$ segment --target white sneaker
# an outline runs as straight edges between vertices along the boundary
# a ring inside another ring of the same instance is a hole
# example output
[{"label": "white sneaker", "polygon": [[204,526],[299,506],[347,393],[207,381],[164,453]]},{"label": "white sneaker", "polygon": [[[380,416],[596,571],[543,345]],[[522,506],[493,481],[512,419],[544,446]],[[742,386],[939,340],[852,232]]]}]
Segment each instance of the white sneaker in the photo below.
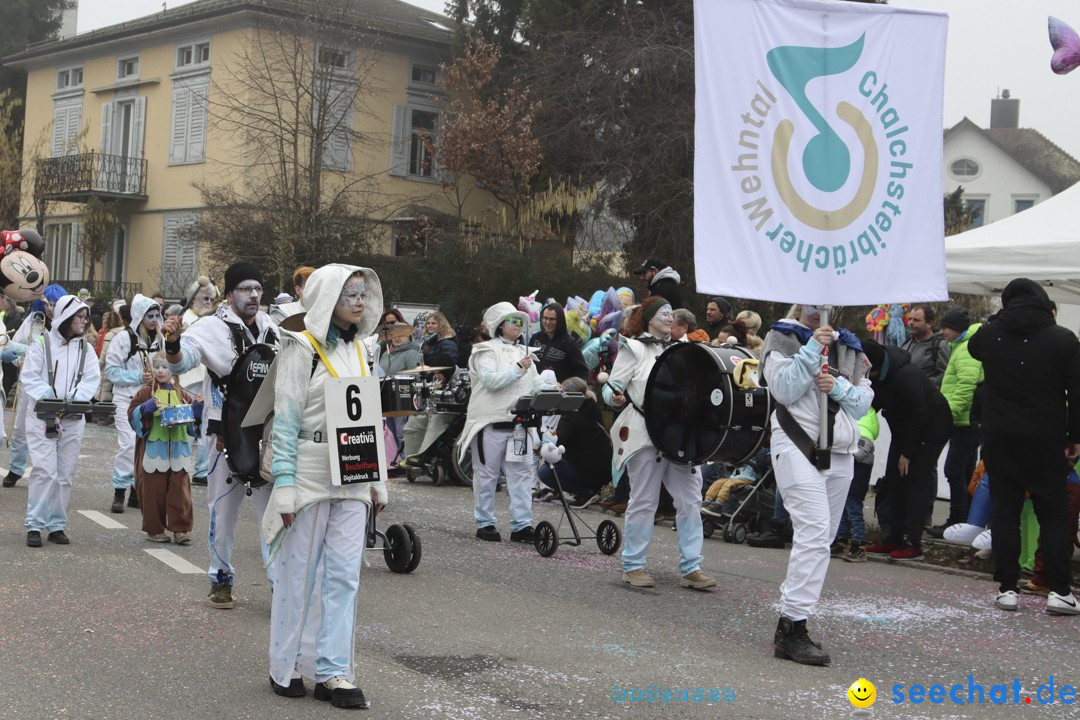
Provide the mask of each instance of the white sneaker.
[{"label": "white sneaker", "polygon": [[1066,596],[1062,596],[1052,591],[1048,595],[1045,609],[1047,613],[1062,615],[1080,615],[1080,605],[1075,597],[1071,593]]},{"label": "white sneaker", "polygon": [[1018,592],[1009,590],[1002,592],[998,591],[994,604],[998,609],[1009,611],[1016,611],[1018,608]]},{"label": "white sneaker", "polygon": [[972,547],[978,550],[990,550],[992,547],[992,530],[985,530],[976,536],[972,543]]},{"label": "white sneaker", "polygon": [[972,543],[986,528],[981,526],[965,523],[958,523],[944,529],[944,538],[951,541],[968,544]]}]

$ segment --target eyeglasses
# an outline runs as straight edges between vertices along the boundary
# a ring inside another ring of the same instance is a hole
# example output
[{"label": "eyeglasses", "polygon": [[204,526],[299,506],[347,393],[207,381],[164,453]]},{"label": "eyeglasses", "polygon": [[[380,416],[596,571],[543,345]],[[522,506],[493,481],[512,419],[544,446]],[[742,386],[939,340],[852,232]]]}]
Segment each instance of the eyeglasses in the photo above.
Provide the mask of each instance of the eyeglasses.
[{"label": "eyeglasses", "polygon": [[244,286],[238,286],[234,288],[233,292],[236,292],[244,294],[254,294],[261,295],[263,292],[263,286],[256,284],[258,285]]},{"label": "eyeglasses", "polygon": [[507,324],[519,327],[524,327],[524,322],[521,318],[515,317],[510,317],[505,321]]}]

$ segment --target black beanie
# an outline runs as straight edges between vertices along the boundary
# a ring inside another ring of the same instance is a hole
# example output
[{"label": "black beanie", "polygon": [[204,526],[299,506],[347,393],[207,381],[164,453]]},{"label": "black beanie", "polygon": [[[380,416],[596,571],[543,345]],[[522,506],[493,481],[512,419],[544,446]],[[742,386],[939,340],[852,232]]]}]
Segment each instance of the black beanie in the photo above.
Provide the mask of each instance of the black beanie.
[{"label": "black beanie", "polygon": [[224,292],[226,295],[242,282],[246,280],[254,280],[262,284],[262,279],[261,274],[257,266],[252,263],[244,261],[239,261],[229,266],[226,270],[224,276]]},{"label": "black beanie", "polygon": [[966,308],[960,307],[953,307],[944,314],[940,322],[941,328],[949,328],[961,332],[966,332],[972,323],[971,317],[969,312]]}]

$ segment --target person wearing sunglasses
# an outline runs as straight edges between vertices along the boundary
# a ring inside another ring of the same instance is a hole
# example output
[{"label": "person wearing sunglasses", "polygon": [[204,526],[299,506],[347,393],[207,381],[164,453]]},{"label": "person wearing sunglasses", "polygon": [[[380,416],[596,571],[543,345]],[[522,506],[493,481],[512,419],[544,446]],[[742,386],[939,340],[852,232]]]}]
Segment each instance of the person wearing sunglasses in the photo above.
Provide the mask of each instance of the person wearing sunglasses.
[{"label": "person wearing sunglasses", "polygon": [[501,541],[494,514],[494,497],[500,475],[505,474],[510,502],[510,539],[515,542],[532,543],[534,539],[532,520],[531,493],[535,477],[535,465],[528,430],[513,422],[514,416],[510,409],[519,397],[555,387],[543,381],[538,374],[532,357],[521,341],[528,317],[508,302],[499,302],[484,313],[484,323],[494,338],[474,346],[468,362],[472,388],[461,445],[462,456],[471,447],[473,462],[474,515],[477,527],[477,538],[489,541]]}]

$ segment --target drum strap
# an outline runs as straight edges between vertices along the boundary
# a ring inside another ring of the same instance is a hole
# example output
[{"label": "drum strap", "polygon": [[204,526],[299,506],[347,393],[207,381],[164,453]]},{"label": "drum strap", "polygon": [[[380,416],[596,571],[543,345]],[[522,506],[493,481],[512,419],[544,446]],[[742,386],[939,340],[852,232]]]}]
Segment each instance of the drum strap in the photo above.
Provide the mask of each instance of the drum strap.
[{"label": "drum strap", "polygon": [[[337,378],[338,374],[330,363],[319,342],[311,333],[305,330],[303,334],[309,341],[332,377]],[[361,368],[361,376],[368,376],[366,362],[365,364],[358,340],[353,340]]]}]

